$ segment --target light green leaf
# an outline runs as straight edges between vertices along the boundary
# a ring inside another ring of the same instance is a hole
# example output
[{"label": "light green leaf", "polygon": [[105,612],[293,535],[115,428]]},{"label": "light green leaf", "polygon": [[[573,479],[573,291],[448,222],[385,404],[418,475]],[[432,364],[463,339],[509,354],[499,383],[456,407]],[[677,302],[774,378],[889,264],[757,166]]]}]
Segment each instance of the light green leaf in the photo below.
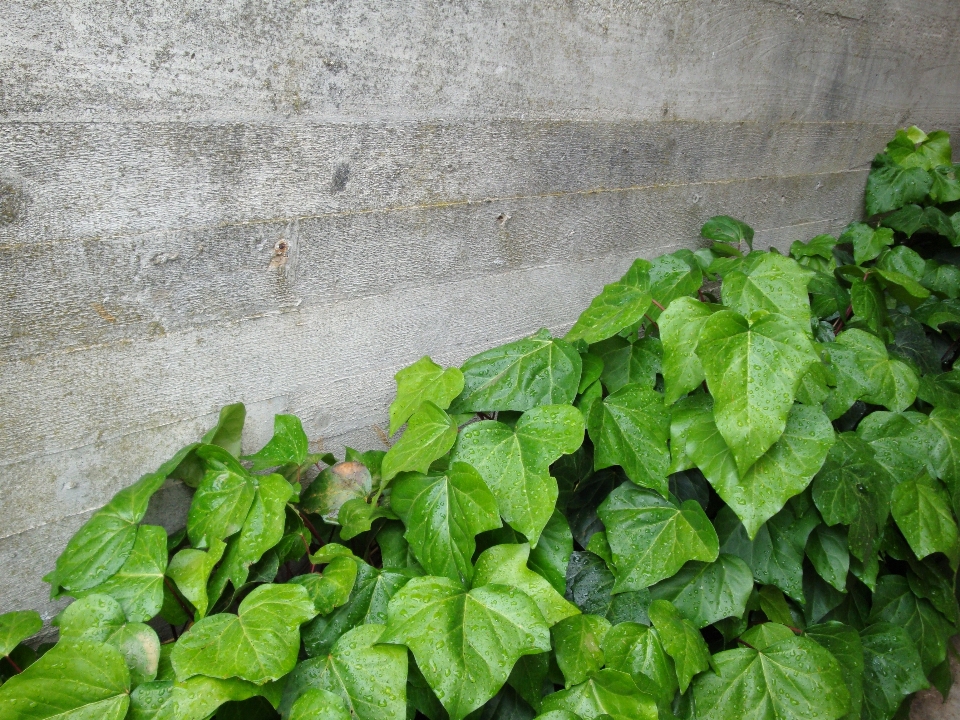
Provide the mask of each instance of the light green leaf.
[{"label": "light green leaf", "polygon": [[25,611],[16,611],[0,614],[0,657],[7,656],[23,641],[34,635],[42,629],[43,622],[37,611],[27,610]]},{"label": "light green leaf", "polygon": [[658,711],[653,698],[639,689],[631,676],[626,673],[605,668],[583,683],[572,688],[551,694],[544,698],[542,706],[543,715],[539,716],[539,720],[565,720],[571,716],[562,714],[565,710],[575,718],[609,718],[613,720],[657,720]]},{"label": "light green leaf", "polygon": [[819,575],[839,592],[846,592],[847,575],[849,568],[850,560],[847,542],[847,529],[840,525],[829,526],[821,525],[814,529],[808,539],[806,547],[806,554]]},{"label": "light green leaf", "polygon": [[552,642],[557,663],[566,681],[565,688],[581,683],[604,667],[603,639],[612,625],[606,618],[596,615],[578,613],[561,621],[551,629]]},{"label": "light green leaf", "polygon": [[[833,248],[837,245],[838,240],[831,235],[827,234],[822,234],[814,237],[805,243],[798,240],[793,242],[790,247],[790,255],[799,261],[803,258],[819,258],[823,260],[830,261],[834,260]],[[832,271],[832,267],[827,271]]]},{"label": "light green leaf", "polygon": [[653,696],[661,706],[670,706],[678,687],[674,662],[665,652],[656,629],[636,622],[625,622],[614,626],[605,634],[603,641],[603,654],[608,668],[628,673],[634,680],[641,690]]},{"label": "light green leaf", "polygon": [[96,642],[69,640],[59,643],[21,673],[11,678],[0,687],[0,720],[123,720],[129,705],[130,676],[121,654],[111,646]]},{"label": "light green leaf", "polygon": [[209,605],[207,587],[211,572],[222,556],[226,546],[222,541],[214,539],[210,544],[210,549],[205,551],[188,548],[179,551],[171,560],[166,573],[176,585],[180,593],[192,604],[196,611],[194,620],[198,621],[205,616]]},{"label": "light green leaf", "polygon": [[656,375],[660,372],[663,353],[660,338],[649,336],[630,342],[620,337],[613,337],[591,346],[591,352],[603,360],[603,368],[600,378],[604,387],[611,393],[631,383],[638,384],[648,388],[653,388],[656,380]]},{"label": "light green leaf", "polygon": [[715,670],[700,676],[693,685],[698,717],[702,720],[726,720],[730,718],[775,718],[779,720],[807,720],[811,718],[834,720],[848,714],[850,698],[839,664],[830,652],[806,637],[793,637],[772,644],[762,650],[740,648],[719,653],[713,656],[712,664]]},{"label": "light green leaf", "polygon": [[746,317],[760,310],[782,315],[789,318],[802,328],[808,327],[810,320],[810,305],[807,286],[813,272],[804,268],[791,258],[774,253],[751,253],[735,270],[724,275],[721,289],[723,305]]},{"label": "light green leaf", "polygon": [[131,708],[126,720],[206,720],[222,705],[231,702],[240,702],[256,696],[266,696],[273,703],[277,701],[275,687],[270,685],[262,687],[234,678],[226,680],[196,676],[181,683],[175,683],[171,680],[146,683],[137,687],[131,695]]},{"label": "light green leaf", "polygon": [[432,402],[425,401],[409,420],[406,429],[401,437],[386,453],[381,466],[382,478],[381,485],[384,486],[400,472],[407,471],[426,473],[433,462],[448,452],[456,440],[457,434],[457,425],[453,418]]},{"label": "light green leaf", "polygon": [[877,257],[885,247],[892,245],[894,241],[893,231],[888,228],[881,228],[875,229],[863,222],[853,222],[848,225],[838,239],[839,243],[844,244],[849,243],[853,245],[854,251],[854,260],[858,266]]},{"label": "light green leaf", "polygon": [[199,675],[225,679],[235,677],[259,684],[278,679],[292,670],[296,662],[300,642],[299,625],[313,617],[316,612],[306,590],[298,585],[277,585],[265,584],[256,588],[240,603],[237,615],[225,613],[203,618],[182,635],[173,652],[171,659],[178,681]]},{"label": "light green leaf", "polygon": [[429,476],[411,473],[403,475],[394,486],[391,498],[392,507],[400,516],[407,528],[405,535],[417,559],[428,573],[448,577],[461,582],[469,583],[473,575],[472,557],[476,548],[475,535],[501,526],[495,498],[477,471],[465,462],[453,462],[446,474]]},{"label": "light green leaf", "polygon": [[308,439],[303,429],[300,419],[292,415],[277,414],[274,421],[274,433],[271,439],[263,448],[253,455],[243,456],[241,459],[253,462],[252,471],[256,472],[269,468],[288,464],[303,465],[309,452]]},{"label": "light green leaf", "polygon": [[651,622],[659,635],[663,646],[674,662],[680,692],[685,693],[693,677],[709,667],[710,656],[709,651],[698,629],[688,621],[684,620],[676,608],[667,600],[654,600],[648,609]]},{"label": "light green leaf", "polygon": [[324,690],[333,693],[343,700],[352,717],[362,720],[403,720],[406,716],[407,655],[405,648],[380,643],[385,627],[378,624],[366,624],[349,631],[335,643],[328,655],[307,660],[299,664],[287,680],[279,710],[282,715],[287,715],[297,700],[310,689]]},{"label": "light green leaf", "polygon": [[932,179],[927,171],[920,167],[904,168],[896,164],[888,156],[880,154],[874,160],[866,183],[865,198],[866,215],[870,216],[895,210],[906,204],[924,200],[932,185]]},{"label": "light green leaf", "polygon": [[670,601],[684,618],[700,629],[727,617],[739,617],[743,615],[754,585],[750,568],[741,558],[728,554],[720,554],[716,561],[709,563],[690,561],[676,574],[649,588],[652,599]]},{"label": "light green leaf", "polygon": [[351,720],[351,715],[346,704],[340,696],[329,691],[317,688],[310,688],[303,693],[290,708],[288,720]]},{"label": "light green leaf", "polygon": [[[674,300],[681,297],[696,294],[703,282],[703,275],[702,271],[695,261],[691,264],[674,253],[660,256],[651,262],[649,271],[650,283],[650,292],[653,300],[666,308]],[[651,305],[647,312],[653,320],[657,321],[661,311],[656,305]]]},{"label": "light green leaf", "polygon": [[581,355],[582,365],[582,371],[578,388],[578,394],[582,394],[595,382],[599,379],[603,371],[603,359],[597,355],[590,352]]},{"label": "light green leaf", "polygon": [[358,564],[354,558],[347,556],[339,556],[332,559],[321,574],[311,573],[294,577],[289,582],[303,586],[307,591],[318,615],[326,615],[347,602],[355,584],[358,573]]},{"label": "light green leaf", "polygon": [[464,380],[462,372],[457,368],[444,369],[432,361],[427,355],[413,364],[399,371],[395,376],[397,387],[396,399],[391,403],[389,412],[390,418],[389,434],[394,435],[424,401],[430,401],[442,409],[446,409],[450,404],[463,390]]},{"label": "light green leaf", "polygon": [[136,541],[138,525],[146,512],[150,498],[165,483],[166,471],[142,476],[136,483],[120,491],[102,508],[94,513],[91,517],[70,540],[62,554],[57,559],[55,571],[43,579],[51,583],[51,595],[56,598],[60,588],[72,592],[91,588],[105,581],[119,570],[131,552]]},{"label": "light green leaf", "polygon": [[649,262],[638,258],[619,281],[605,286],[600,294],[594,298],[590,305],[580,316],[564,339],[569,342],[583,340],[589,344],[595,343],[617,334],[621,330],[640,321],[651,304]]},{"label": "light green leaf", "polygon": [[220,446],[236,458],[241,454],[241,438],[246,416],[244,403],[233,403],[221,408],[217,424],[202,437],[202,443]]},{"label": "light green leaf", "polygon": [[343,461],[321,471],[313,481],[301,495],[300,506],[305,511],[321,515],[327,524],[338,524],[339,509],[350,500],[367,498],[373,491],[373,482],[372,473],[363,463],[355,461]]},{"label": "light green leaf", "polygon": [[885,575],[878,580],[870,615],[870,622],[888,622],[905,630],[918,650],[924,671],[929,672],[946,658],[948,640],[953,631],[952,627],[936,610],[928,600],[916,597],[910,589],[907,578],[897,575]]},{"label": "light green leaf", "polygon": [[667,448],[669,417],[661,393],[636,385],[628,385],[592,405],[587,424],[590,437],[595,446],[594,463],[597,470],[619,464],[628,477],[638,485],[651,488],[664,495],[668,492],[667,469],[669,465],[669,452]]},{"label": "light green leaf", "polygon": [[576,395],[582,369],[582,362],[579,354],[569,342],[552,338],[545,328],[532,336],[483,352],[468,359],[461,368],[464,378],[464,390],[453,402],[450,408],[451,414],[500,410],[525,411],[542,404],[570,404]]},{"label": "light green leaf", "polygon": [[568,522],[562,513],[555,509],[543,531],[536,546],[531,552],[528,566],[549,581],[552,586],[559,592],[564,593],[566,586],[566,571],[568,562],[573,549],[573,541]]},{"label": "light green leaf", "polygon": [[756,317],[752,323],[733,311],[726,310],[715,313],[704,323],[697,351],[703,365],[708,385],[715,400],[714,415],[719,430],[733,454],[740,474],[745,473],[782,434],[802,375],[819,359],[806,332],[783,315],[765,314]]},{"label": "light green leaf", "polygon": [[889,720],[900,706],[905,697],[929,686],[922,669],[920,658],[913,643],[904,629],[881,621],[870,626],[860,633],[864,656],[864,699],[862,717],[866,720]]},{"label": "light green leaf", "polygon": [[863,698],[864,653],[859,634],[852,627],[833,621],[808,627],[805,632],[806,637],[816,642],[830,652],[837,660],[850,696],[850,712],[846,717],[850,720],[859,720]]},{"label": "light green leaf", "polygon": [[552,626],[566,618],[580,613],[577,607],[563,598],[548,581],[527,567],[527,562],[530,555],[530,548],[528,544],[498,545],[485,550],[477,560],[473,582],[473,588],[489,584],[495,584],[511,586],[524,591],[537,605],[548,625]]},{"label": "light green leaf", "polygon": [[701,228],[701,236],[707,239],[739,246],[744,241],[752,251],[753,244],[754,230],[749,226],[741,221],[725,215],[711,217]]},{"label": "light green leaf", "polygon": [[652,492],[625,483],[616,488],[600,505],[598,513],[607,529],[607,536],[613,555],[617,580],[613,593],[645,588],[676,573],[688,560],[715,561],[718,555],[718,542],[717,535],[698,502],[690,499],[678,505]]},{"label": "light green leaf", "polygon": [[209,547],[214,540],[221,541],[234,534],[242,528],[256,494],[256,481],[239,467],[239,472],[226,468],[220,469],[214,468],[207,471],[192,500],[187,519],[187,530],[192,546],[200,549]]},{"label": "light green leaf", "polygon": [[954,509],[958,508],[957,499],[960,488],[960,410],[938,407],[931,412],[926,425],[933,439],[933,445],[929,449],[929,457],[931,466],[936,476],[946,484],[954,499]]},{"label": "light green leaf", "polygon": [[496,421],[485,421],[469,425],[461,432],[451,459],[467,463],[476,469],[495,496],[500,513],[509,524],[523,533],[535,546],[553,511],[558,495],[557,481],[549,474],[549,466],[561,456],[575,452],[583,442],[584,426],[582,415],[573,407],[561,405],[543,405],[525,412],[513,427]]},{"label": "light green leaf", "polygon": [[944,131],[936,131],[926,134],[915,125],[907,129],[898,129],[894,138],[886,147],[886,151],[892,161],[901,167],[908,168],[917,167],[929,170],[942,165],[950,165],[952,161],[949,134]]},{"label": "light green leaf", "polygon": [[831,360],[840,381],[847,379],[861,391],[854,391],[854,399],[860,398],[869,403],[882,405],[893,411],[901,411],[913,404],[919,384],[917,377],[905,363],[889,357],[886,348],[880,339],[862,330],[850,329],[840,334],[830,349]]},{"label": "light green leaf", "polygon": [[956,567],[960,554],[960,540],[956,522],[952,513],[948,494],[937,481],[925,474],[915,478],[902,480],[893,490],[891,507],[893,517],[917,557],[921,559],[935,552],[943,552]]},{"label": "light green leaf", "polygon": [[405,644],[412,651],[425,678],[453,720],[460,720],[493,696],[507,679],[511,669],[520,656],[550,651],[549,629],[535,603],[521,590],[499,585],[488,585],[465,592],[456,582],[445,578],[426,577],[410,580],[389,603],[387,630],[379,641]]},{"label": "light green leaf", "polygon": [[662,372],[664,379],[666,404],[671,405],[682,396],[698,387],[705,379],[703,368],[700,360],[696,353],[701,329],[708,318],[723,306],[702,303],[691,298],[682,297],[671,303],[660,316],[658,322],[663,350]]},{"label": "light green leaf", "polygon": [[956,166],[944,165],[930,169],[931,185],[929,196],[932,201],[937,204],[941,204],[954,201],[960,199],[960,182],[958,182]]}]

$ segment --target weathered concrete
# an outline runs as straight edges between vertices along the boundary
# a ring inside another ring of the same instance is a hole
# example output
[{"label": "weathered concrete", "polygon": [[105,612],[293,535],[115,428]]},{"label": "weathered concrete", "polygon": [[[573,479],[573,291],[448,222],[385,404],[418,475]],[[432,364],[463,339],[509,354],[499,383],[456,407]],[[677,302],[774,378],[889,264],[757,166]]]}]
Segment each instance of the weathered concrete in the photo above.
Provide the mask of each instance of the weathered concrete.
[{"label": "weathered concrete", "polygon": [[[868,160],[902,123],[959,129],[960,5],[949,0],[742,0],[540,0],[384,3],[365,0],[274,2],[0,2],[0,543],[0,609],[37,606],[48,618],[54,611],[39,580],[68,537],[105,498],[203,431],[221,405],[239,399],[250,408],[249,447],[266,439],[274,412],[296,412],[323,447],[378,447],[396,369],[426,353],[447,364],[543,326],[562,332],[595,292],[637,257],[697,244],[697,228],[710,214],[734,213],[758,228],[758,243],[779,245],[840,228],[859,214]],[[184,495],[173,487],[150,513],[173,524]],[[290,247],[284,265],[271,261],[280,240]]]}]

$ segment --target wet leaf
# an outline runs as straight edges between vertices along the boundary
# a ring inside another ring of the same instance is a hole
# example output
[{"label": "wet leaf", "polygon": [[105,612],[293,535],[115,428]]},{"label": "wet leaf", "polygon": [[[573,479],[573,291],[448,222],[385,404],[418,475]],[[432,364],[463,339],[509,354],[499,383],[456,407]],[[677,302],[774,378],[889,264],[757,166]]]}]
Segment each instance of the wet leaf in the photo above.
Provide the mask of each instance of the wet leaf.
[{"label": "wet leaf", "polygon": [[590,305],[580,316],[564,339],[569,342],[583,340],[590,345],[615,335],[621,330],[639,322],[651,304],[650,283],[650,262],[638,258],[619,281],[605,286],[600,294],[594,298]]},{"label": "wet leaf", "polygon": [[389,434],[393,435],[416,411],[424,401],[429,401],[445,410],[450,404],[463,390],[464,380],[462,372],[457,368],[444,369],[429,358],[425,356],[413,364],[396,373],[397,391],[396,399],[391,403],[389,412],[390,418]]}]

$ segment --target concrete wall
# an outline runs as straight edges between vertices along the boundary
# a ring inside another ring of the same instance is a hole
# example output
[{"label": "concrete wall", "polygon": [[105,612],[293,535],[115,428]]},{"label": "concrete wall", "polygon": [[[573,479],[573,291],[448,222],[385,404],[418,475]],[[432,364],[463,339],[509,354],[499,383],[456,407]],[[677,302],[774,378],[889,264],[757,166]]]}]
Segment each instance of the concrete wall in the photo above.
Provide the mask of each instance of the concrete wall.
[{"label": "concrete wall", "polygon": [[[386,2],[382,0],[203,1],[0,1],[0,579],[0,610],[29,607],[53,614],[41,577],[72,534],[106,498],[203,432],[224,403],[242,399],[250,410],[249,448],[268,437],[274,412],[294,412],[326,449],[379,447],[396,370],[425,354],[452,365],[483,349],[547,326],[561,333],[602,285],[618,277],[632,258],[697,244],[698,227],[710,215],[729,212],[755,225],[761,247],[835,231],[860,214],[868,162],[899,126],[960,127],[960,5],[953,0],[535,0]],[[166,518],[183,493],[172,487],[154,514]],[[280,240],[290,246],[285,265],[273,261]]]}]

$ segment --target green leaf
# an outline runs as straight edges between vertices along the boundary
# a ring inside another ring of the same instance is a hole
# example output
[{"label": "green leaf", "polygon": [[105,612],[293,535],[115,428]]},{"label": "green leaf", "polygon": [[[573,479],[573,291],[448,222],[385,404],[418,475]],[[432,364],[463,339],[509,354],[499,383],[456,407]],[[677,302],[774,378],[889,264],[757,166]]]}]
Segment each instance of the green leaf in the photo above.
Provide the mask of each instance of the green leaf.
[{"label": "green leaf", "polygon": [[897,209],[908,203],[920,202],[926,197],[932,185],[932,178],[922,167],[904,168],[896,164],[886,155],[878,155],[874,160],[866,183],[865,200],[866,215],[871,216]]},{"label": "green leaf", "polygon": [[44,579],[52,584],[51,597],[57,597],[60,587],[69,592],[89,589],[105,581],[119,570],[133,549],[138,532],[138,525],[146,512],[150,498],[164,483],[166,476],[165,471],[142,476],[136,483],[120,491],[102,508],[94,513],[91,517],[70,540],[62,554],[57,558],[55,571]]},{"label": "green leaf", "polygon": [[450,408],[451,414],[500,410],[525,411],[542,404],[569,404],[575,397],[582,369],[580,355],[567,341],[551,338],[549,332],[545,329],[532,336],[483,352],[468,359],[461,368],[464,376],[464,390],[453,402]]},{"label": "green leaf", "polygon": [[763,314],[755,318],[752,324],[734,311],[724,310],[713,314],[704,324],[697,349],[697,353],[703,365],[708,386],[715,400],[714,415],[718,429],[733,453],[740,473],[745,473],[782,434],[801,378],[808,368],[819,360],[806,332],[783,315]]},{"label": "green leaf", "polygon": [[311,656],[327,655],[339,637],[349,630],[363,624],[382,624],[386,623],[388,602],[410,578],[411,574],[387,570],[379,570],[365,563],[358,561],[357,577],[346,603],[339,607],[330,615],[317,617],[302,627],[301,633],[306,653]]},{"label": "green leaf", "polygon": [[347,602],[356,581],[358,573],[358,565],[354,558],[347,556],[340,556],[332,559],[321,574],[311,573],[294,577],[289,582],[303,586],[307,591],[318,615],[326,615]]},{"label": "green leaf", "polygon": [[7,656],[23,641],[34,635],[42,629],[43,625],[42,619],[36,611],[27,610],[25,611],[16,611],[0,614],[0,657]]},{"label": "green leaf", "polygon": [[678,688],[674,663],[663,648],[657,629],[634,622],[626,622],[613,626],[603,638],[603,654],[608,668],[628,673],[642,691],[652,695],[661,707],[669,707]]},{"label": "green leaf", "polygon": [[648,610],[651,622],[659,634],[663,647],[674,661],[680,693],[685,693],[693,677],[709,667],[710,656],[709,651],[698,629],[692,624],[684,619],[672,604],[664,600],[653,600]]},{"label": "green leaf", "polygon": [[636,385],[627,385],[592,406],[587,424],[590,437],[595,447],[594,463],[597,470],[616,465],[621,466],[629,478],[638,485],[651,488],[664,495],[668,492],[667,469],[669,465],[669,452],[667,448],[669,417],[661,393]]},{"label": "green leaf", "polygon": [[258,452],[241,458],[253,463],[251,470],[256,472],[269,468],[289,464],[300,466],[304,464],[308,454],[308,439],[303,429],[300,419],[292,415],[277,414],[274,421],[274,433],[270,441]]},{"label": "green leaf", "polygon": [[913,317],[918,321],[938,331],[943,324],[960,325],[960,299],[953,299],[941,300],[932,297],[913,310]]},{"label": "green leaf", "polygon": [[823,647],[833,655],[838,662],[850,696],[850,712],[846,717],[852,720],[859,720],[863,698],[864,653],[859,634],[854,628],[834,621],[808,627],[804,633],[807,637]]},{"label": "green leaf", "polygon": [[301,495],[300,507],[307,512],[319,514],[329,524],[337,524],[340,508],[350,500],[367,498],[373,491],[373,480],[371,472],[363,463],[355,461],[343,461],[321,471],[313,481]]},{"label": "green leaf", "polygon": [[785,316],[801,327],[808,327],[810,320],[810,305],[807,286],[813,272],[804,268],[791,258],[773,253],[751,253],[737,268],[724,276],[721,290],[723,305],[747,318],[760,310]]},{"label": "green leaf", "polygon": [[929,672],[946,658],[948,639],[954,630],[936,610],[928,600],[916,597],[912,592],[905,577],[897,575],[885,575],[878,580],[870,617],[871,622],[888,622],[904,629],[918,650],[924,671]]},{"label": "green leaf", "polygon": [[[771,622],[767,624],[771,628],[775,628],[781,625],[788,629],[793,626],[794,622],[789,606],[783,593],[778,587],[771,585],[765,585],[758,591],[758,597],[761,610]],[[750,642],[758,649],[762,649],[756,643]]]},{"label": "green leaf", "polygon": [[259,684],[278,679],[293,669],[299,648],[299,625],[313,617],[316,612],[306,590],[298,585],[276,585],[266,584],[256,588],[240,603],[237,615],[226,613],[204,618],[191,627],[178,641],[171,658],[177,678],[182,681],[199,674],[224,679],[235,677]]},{"label": "green leaf", "polygon": [[425,678],[453,720],[460,720],[492,697],[504,683],[519,656],[550,651],[549,629],[535,603],[521,590],[499,585],[486,585],[466,592],[455,582],[445,578],[426,577],[410,580],[389,603],[387,629],[380,642],[405,644],[412,651]]},{"label": "green leaf", "polygon": [[713,561],[718,557],[718,542],[717,535],[698,502],[691,499],[677,505],[651,491],[624,484],[613,491],[600,506],[598,513],[607,529],[607,537],[613,553],[617,580],[613,593],[645,588],[676,573],[688,560]]},{"label": "green leaf", "polygon": [[836,342],[829,349],[831,360],[836,370],[839,382],[846,381],[855,388],[852,395],[869,403],[882,405],[893,411],[901,411],[913,404],[919,384],[917,377],[905,363],[889,357],[887,350],[882,341],[874,335],[858,329],[850,329],[837,336]]},{"label": "green leaf", "polygon": [[495,498],[477,471],[465,462],[453,462],[446,474],[430,476],[412,473],[403,475],[394,486],[391,498],[392,507],[400,516],[407,528],[405,535],[417,559],[428,573],[448,577],[468,584],[473,574],[472,557],[476,548],[475,535],[501,526]]},{"label": "green leaf", "polygon": [[879,334],[887,323],[887,313],[883,293],[875,278],[875,273],[866,280],[854,278],[851,283],[850,293],[851,305],[856,320],[860,322],[875,334]]},{"label": "green leaf", "polygon": [[[795,634],[788,626],[774,622],[766,622],[752,627],[741,635],[740,639],[748,646],[758,651],[762,651],[771,645],[784,640],[793,638]],[[779,599],[785,604],[782,594]],[[765,590],[773,586],[765,586]],[[765,614],[770,615],[765,609]],[[772,588],[777,592],[776,588]]]},{"label": "green leaf", "polygon": [[949,165],[951,161],[951,151],[949,134],[943,131],[936,131],[926,134],[915,125],[907,129],[898,129],[894,139],[886,147],[887,155],[898,165],[905,168],[920,167],[928,170],[941,165]]},{"label": "green leaf", "polygon": [[615,581],[614,575],[601,558],[590,552],[572,552],[567,571],[567,586],[565,597],[586,613],[602,615],[615,624],[622,622],[649,622],[646,609],[650,601],[649,591],[645,590],[616,594],[611,594]]},{"label": "green leaf", "polygon": [[101,584],[90,589],[73,593],[75,597],[81,598],[93,593],[111,596],[119,602],[128,620],[132,622],[147,622],[159,613],[163,603],[163,581],[167,560],[167,534],[163,527],[142,524],[138,529],[135,542],[132,550],[117,573]]},{"label": "green leaf", "polygon": [[176,585],[178,590],[196,609],[194,620],[198,621],[205,616],[209,605],[207,587],[210,576],[215,566],[221,559],[226,546],[222,541],[214,539],[210,544],[210,549],[205,551],[188,548],[179,551],[170,561],[166,573]]},{"label": "green leaf", "polygon": [[[650,284],[650,292],[653,300],[657,301],[661,306],[666,307],[676,299],[697,293],[703,282],[703,275],[702,271],[695,261],[691,263],[674,254],[662,255],[651,262],[649,270]],[[656,322],[661,311],[655,304],[648,309],[648,313]]]},{"label": "green leaf", "polygon": [[404,648],[381,643],[385,628],[378,624],[366,624],[349,631],[335,643],[328,655],[307,660],[299,664],[287,680],[279,710],[284,715],[290,712],[295,702],[311,689],[325,690],[338,696],[346,705],[351,717],[361,720],[403,720],[406,716],[407,654]]},{"label": "green leaf", "polygon": [[214,468],[207,471],[192,500],[187,519],[187,530],[191,544],[196,548],[205,548],[210,546],[214,540],[221,541],[239,531],[243,526],[256,494],[256,481],[241,468],[239,473],[227,468],[219,469]]},{"label": "green leaf", "polygon": [[21,673],[6,681],[0,689],[0,720],[42,720],[47,718],[61,720],[123,720],[129,707],[130,675],[123,658],[117,650],[102,643],[87,641],[62,641]]},{"label": "green leaf", "polygon": [[887,720],[892,717],[907,696],[927,687],[928,683],[922,671],[920,658],[913,643],[904,629],[882,622],[873,624],[860,633],[864,656],[864,700],[862,716],[865,720]]},{"label": "green leaf", "polygon": [[530,548],[528,544],[498,545],[485,550],[477,560],[473,582],[473,588],[489,584],[507,585],[522,590],[534,601],[549,626],[552,626],[566,618],[579,614],[577,607],[563,598],[548,581],[527,567],[527,562],[530,555]]},{"label": "green leaf", "polygon": [[937,204],[941,204],[954,201],[960,199],[960,184],[956,175],[956,170],[955,166],[949,165],[944,165],[930,169],[931,183],[931,187],[929,192],[929,196],[932,201]]},{"label": "green leaf", "polygon": [[790,255],[799,261],[803,258],[819,258],[829,261],[834,261],[833,249],[839,241],[831,235],[827,234],[821,234],[813,238],[805,243],[801,241],[794,241],[790,247]]},{"label": "green leaf", "polygon": [[690,561],[675,575],[658,583],[650,588],[651,597],[655,600],[666,600],[672,603],[684,618],[700,629],[727,617],[739,617],[744,614],[747,602],[753,589],[753,578],[750,568],[738,557],[728,554],[720,554],[716,561],[709,563]]},{"label": "green leaf", "polygon": [[931,434],[932,444],[928,449],[930,465],[937,477],[945,483],[953,497],[954,509],[958,510],[958,493],[960,493],[960,410],[937,407],[930,413],[926,426]]},{"label": "green leaf", "polygon": [[821,318],[834,317],[844,312],[850,303],[849,293],[839,282],[834,275],[816,272],[807,285],[811,296],[811,309],[814,316]]},{"label": "green leaf", "polygon": [[303,693],[290,708],[287,720],[351,720],[351,715],[346,704],[340,696],[329,691],[317,688],[310,688]]},{"label": "green leaf", "polygon": [[947,263],[941,263],[934,260],[927,260],[924,273],[920,281],[922,285],[935,292],[950,299],[955,299],[960,296],[960,269],[955,265]]},{"label": "green leaf", "polygon": [[599,379],[603,371],[603,359],[597,355],[590,352],[581,355],[582,365],[582,371],[578,388],[578,393],[582,394],[593,384]]},{"label": "green leaf", "polygon": [[426,473],[433,462],[448,452],[456,440],[457,434],[457,425],[453,418],[432,402],[425,401],[409,420],[406,429],[401,437],[386,453],[381,466],[382,478],[381,485],[384,486],[400,472],[411,471]]},{"label": "green leaf", "polygon": [[956,523],[951,510],[949,496],[939,483],[925,474],[918,477],[901,481],[893,490],[891,507],[893,517],[917,557],[921,559],[935,552],[943,552],[955,567],[960,559],[960,540]]},{"label": "green leaf", "polygon": [[397,387],[396,399],[391,403],[389,413],[390,419],[389,434],[394,435],[424,401],[429,401],[445,410],[462,391],[464,386],[464,378],[462,372],[457,368],[444,369],[432,361],[427,355],[413,364],[399,371],[395,376]]},{"label": "green leaf", "polygon": [[532,409],[523,414],[514,427],[495,421],[485,421],[471,424],[460,433],[452,459],[473,465],[493,493],[500,513],[507,522],[536,545],[540,534],[550,518],[558,496],[557,481],[549,474],[549,466],[561,456],[575,452],[583,442],[584,425],[582,415],[573,407],[561,405],[544,405]]},{"label": "green leaf", "polygon": [[701,227],[701,236],[714,241],[738,245],[745,242],[752,251],[753,246],[754,230],[746,224],[729,216],[722,215],[713,217]]},{"label": "green leaf", "polygon": [[566,587],[566,570],[573,548],[573,539],[567,520],[559,510],[554,510],[538,541],[537,545],[531,552],[528,564],[530,568],[549,581],[558,592],[563,593]]},{"label": "green leaf", "polygon": [[832,526],[820,525],[814,529],[808,539],[806,547],[806,554],[819,575],[839,592],[846,592],[846,584],[850,561],[847,540],[847,531],[843,526],[837,525]]},{"label": "green leaf", "polygon": [[561,621],[552,628],[551,635],[557,663],[566,681],[565,688],[581,683],[599,671],[604,665],[603,641],[607,632],[611,627],[611,623],[602,616],[578,613]]},{"label": "green leaf", "polygon": [[941,407],[949,409],[960,409],[960,369],[955,369],[949,372],[933,375],[929,374],[921,377],[917,395],[919,399],[935,407]]},{"label": "green leaf", "polygon": [[605,286],[600,294],[594,298],[590,305],[580,316],[564,339],[569,342],[583,340],[590,345],[615,335],[621,330],[639,322],[651,304],[650,283],[650,262],[638,258],[619,281]]},{"label": "green leaf", "polygon": [[221,706],[231,702],[239,702],[258,696],[268,696],[275,703],[275,692],[270,685],[262,687],[234,678],[227,680],[196,676],[179,684],[169,680],[146,683],[137,687],[131,695],[131,705],[128,720],[205,720]]},{"label": "green leaf", "polygon": [[865,223],[859,222],[853,222],[848,225],[838,239],[839,244],[852,244],[854,251],[854,260],[858,266],[877,257],[885,247],[892,245],[894,241],[893,231],[888,228],[881,228],[875,229]]},{"label": "green leaf", "polygon": [[233,403],[221,408],[217,424],[202,437],[202,443],[220,446],[236,458],[241,454],[241,438],[246,416],[246,411],[243,403]]},{"label": "green leaf", "polygon": [[539,716],[539,720],[567,720],[570,716],[561,714],[565,711],[571,713],[574,718],[609,718],[613,720],[657,720],[658,711],[653,698],[639,689],[629,674],[606,668],[583,683],[572,688],[548,695],[543,701],[542,707],[543,715]]},{"label": "green leaf", "polygon": [[832,654],[812,640],[802,636],[782,640],[762,649],[740,648],[719,653],[713,656],[714,671],[702,675],[693,684],[698,717],[702,720],[726,720],[731,717],[746,718],[776,718],[780,720],[806,720],[810,718],[834,720],[848,714],[850,698],[839,663]]},{"label": "green leaf", "polygon": [[705,379],[703,368],[700,360],[696,353],[701,329],[708,318],[723,306],[706,304],[690,298],[680,298],[670,304],[660,316],[658,322],[663,350],[663,358],[662,369],[665,387],[665,397],[667,405],[671,405],[682,396],[698,387]]},{"label": "green leaf", "polygon": [[647,388],[654,388],[657,375],[661,370],[663,352],[660,339],[655,337],[644,337],[632,343],[620,337],[615,336],[591,346],[591,353],[595,353],[603,361],[603,370],[600,377],[602,383],[608,392],[615,392],[628,384],[635,383]]}]

